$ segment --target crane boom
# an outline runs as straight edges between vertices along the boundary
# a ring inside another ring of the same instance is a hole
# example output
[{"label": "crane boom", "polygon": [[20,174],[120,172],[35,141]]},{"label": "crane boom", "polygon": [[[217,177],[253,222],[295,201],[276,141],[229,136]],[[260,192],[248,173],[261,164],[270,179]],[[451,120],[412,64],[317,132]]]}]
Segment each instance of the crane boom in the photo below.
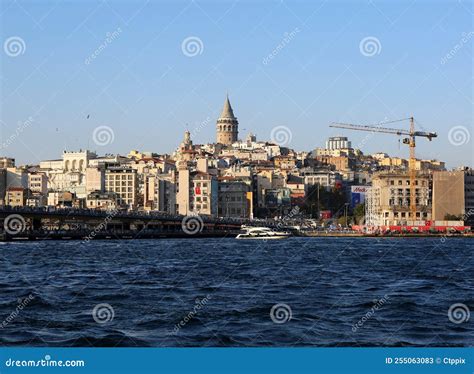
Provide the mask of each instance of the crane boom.
[{"label": "crane boom", "polygon": [[[408,136],[408,138],[403,139],[403,143],[409,145],[410,150],[409,167],[410,189],[410,207],[411,217],[413,221],[416,220],[416,190],[415,186],[416,176],[416,167],[415,148],[416,144],[415,139],[417,137],[426,137],[430,141],[438,136],[436,132],[415,131],[414,118],[410,116],[410,118],[381,123],[377,125],[362,125],[333,122],[329,127],[371,132],[374,133],[387,133],[401,136],[402,135]],[[381,127],[381,125],[389,123],[405,121],[410,120],[410,131],[399,129]]]},{"label": "crane boom", "polygon": [[390,128],[386,128],[375,125],[376,126],[368,125],[359,125],[343,123],[337,123],[333,122],[329,127],[337,128],[341,128],[355,130],[372,132],[389,133],[399,135],[409,135],[409,132],[403,130]]},{"label": "crane boom", "polygon": [[433,138],[437,137],[437,134],[432,132],[413,131],[413,134],[409,131],[404,130],[400,129],[390,128],[381,127],[377,125],[358,125],[354,124],[342,123],[333,122],[329,127],[338,128],[349,129],[354,130],[371,132],[388,133],[398,135],[414,136],[425,137],[430,140]]}]

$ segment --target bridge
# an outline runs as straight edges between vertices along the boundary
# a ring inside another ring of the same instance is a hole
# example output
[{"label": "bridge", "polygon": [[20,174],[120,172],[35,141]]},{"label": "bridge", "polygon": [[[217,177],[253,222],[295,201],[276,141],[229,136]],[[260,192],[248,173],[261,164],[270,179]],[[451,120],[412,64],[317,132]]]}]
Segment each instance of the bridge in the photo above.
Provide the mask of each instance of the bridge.
[{"label": "bridge", "polygon": [[216,237],[235,236],[242,225],[277,227],[277,223],[273,221],[226,218],[218,218],[191,214],[186,216],[180,215],[172,215],[160,212],[133,212],[116,210],[102,211],[86,209],[65,208],[9,207],[0,207],[0,239],[5,241],[14,240],[72,239],[89,241],[95,239],[131,239],[189,237]]}]

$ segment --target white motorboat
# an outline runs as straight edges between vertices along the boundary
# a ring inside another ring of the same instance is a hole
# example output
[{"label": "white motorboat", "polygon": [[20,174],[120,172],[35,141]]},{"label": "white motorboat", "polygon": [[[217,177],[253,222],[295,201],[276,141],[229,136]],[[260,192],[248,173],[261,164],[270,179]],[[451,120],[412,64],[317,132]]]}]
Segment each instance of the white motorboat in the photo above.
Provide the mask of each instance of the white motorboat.
[{"label": "white motorboat", "polygon": [[292,235],[290,232],[282,231],[275,231],[269,228],[265,227],[253,227],[244,225],[240,228],[246,232],[244,233],[236,235],[236,239],[251,239],[258,240],[256,239],[265,240],[285,239]]}]

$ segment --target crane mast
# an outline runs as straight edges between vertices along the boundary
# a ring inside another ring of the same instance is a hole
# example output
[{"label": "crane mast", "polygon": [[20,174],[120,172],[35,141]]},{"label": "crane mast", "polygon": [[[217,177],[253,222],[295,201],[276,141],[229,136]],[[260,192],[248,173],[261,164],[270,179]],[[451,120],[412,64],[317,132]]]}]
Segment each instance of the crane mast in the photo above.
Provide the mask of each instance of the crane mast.
[{"label": "crane mast", "polygon": [[400,136],[405,135],[408,137],[403,139],[403,143],[409,145],[410,152],[409,159],[409,169],[410,191],[410,210],[412,221],[416,220],[416,211],[417,207],[416,194],[416,159],[415,152],[416,144],[415,137],[426,137],[430,141],[438,135],[434,132],[415,131],[415,124],[414,117],[407,118],[383,123],[380,124],[385,124],[410,120],[410,127],[409,131],[398,129],[381,127],[378,125],[362,125],[342,123],[332,123],[329,127],[348,129],[353,130],[392,134]]},{"label": "crane mast", "polygon": [[412,220],[415,221],[416,219],[416,190],[415,186],[416,176],[416,166],[415,147],[416,145],[415,140],[415,136],[414,119],[412,116],[410,119],[410,137],[408,138],[410,151],[409,166],[410,188],[410,209]]}]

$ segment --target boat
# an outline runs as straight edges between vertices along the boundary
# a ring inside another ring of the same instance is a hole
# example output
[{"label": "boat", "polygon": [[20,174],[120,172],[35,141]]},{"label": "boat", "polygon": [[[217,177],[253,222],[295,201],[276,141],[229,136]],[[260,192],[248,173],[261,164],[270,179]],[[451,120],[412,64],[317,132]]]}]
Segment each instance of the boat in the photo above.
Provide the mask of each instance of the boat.
[{"label": "boat", "polygon": [[245,231],[245,233],[238,234],[235,239],[268,240],[285,239],[292,235],[290,232],[282,231],[275,231],[267,227],[255,227],[247,226],[243,225],[240,229]]}]

